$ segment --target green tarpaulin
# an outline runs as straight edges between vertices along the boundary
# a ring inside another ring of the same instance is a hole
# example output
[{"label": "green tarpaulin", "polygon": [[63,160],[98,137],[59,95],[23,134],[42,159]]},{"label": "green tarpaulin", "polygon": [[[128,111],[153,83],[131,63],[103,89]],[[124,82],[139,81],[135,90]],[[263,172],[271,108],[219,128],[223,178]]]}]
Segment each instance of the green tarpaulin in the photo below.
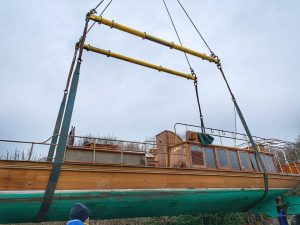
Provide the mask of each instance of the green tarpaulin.
[{"label": "green tarpaulin", "polygon": [[213,143],[214,139],[213,137],[207,134],[203,133],[197,133],[198,139],[203,146],[207,146]]}]

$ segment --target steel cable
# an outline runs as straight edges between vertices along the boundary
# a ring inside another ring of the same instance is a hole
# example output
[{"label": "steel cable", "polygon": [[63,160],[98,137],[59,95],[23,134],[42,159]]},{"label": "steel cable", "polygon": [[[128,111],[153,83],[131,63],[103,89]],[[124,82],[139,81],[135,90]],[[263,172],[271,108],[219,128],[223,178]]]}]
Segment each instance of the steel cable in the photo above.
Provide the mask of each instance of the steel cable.
[{"label": "steel cable", "polygon": [[[194,84],[196,96],[198,108],[200,116],[201,130],[204,134],[205,132],[205,127],[204,123],[203,116],[200,103],[198,91],[198,84],[197,77],[193,69],[186,53],[184,52],[185,57],[188,64],[190,68],[191,74],[195,77]],[[179,42],[182,47],[182,42],[173,20],[167,5],[165,1],[166,0],[163,0],[164,5],[175,32],[177,36]]]},{"label": "steel cable", "polygon": [[[99,16],[103,16],[102,15],[110,5],[112,2],[112,0],[110,0],[110,1],[102,11],[99,15]],[[89,31],[93,28],[96,23],[97,22],[93,22],[91,26],[88,28],[87,33],[89,33]],[[103,0],[99,3],[101,3],[105,0]]]},{"label": "steel cable", "polygon": [[215,56],[214,52],[212,51],[208,44],[205,40],[203,36],[201,34],[199,30],[196,25],[195,25],[193,21],[183,6],[179,0],[177,0],[177,1],[181,7],[188,18],[195,29],[205,44],[209,50],[212,56]]}]

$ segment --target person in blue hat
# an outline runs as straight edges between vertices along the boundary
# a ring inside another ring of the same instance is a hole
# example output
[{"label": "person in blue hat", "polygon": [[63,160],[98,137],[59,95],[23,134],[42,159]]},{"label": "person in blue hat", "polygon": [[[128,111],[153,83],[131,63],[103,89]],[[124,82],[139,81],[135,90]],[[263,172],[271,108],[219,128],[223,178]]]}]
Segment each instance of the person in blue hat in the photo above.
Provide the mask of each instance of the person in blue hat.
[{"label": "person in blue hat", "polygon": [[80,203],[75,203],[77,204],[74,204],[70,212],[70,219],[67,223],[66,225],[89,225],[90,210],[84,205]]}]

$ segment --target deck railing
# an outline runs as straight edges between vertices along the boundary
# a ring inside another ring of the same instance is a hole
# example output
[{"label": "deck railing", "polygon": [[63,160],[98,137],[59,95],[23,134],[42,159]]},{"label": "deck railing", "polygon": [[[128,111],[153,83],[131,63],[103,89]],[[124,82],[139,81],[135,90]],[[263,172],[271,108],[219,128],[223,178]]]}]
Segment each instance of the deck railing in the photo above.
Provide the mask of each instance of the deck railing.
[{"label": "deck railing", "polygon": [[[189,156],[187,151],[180,151],[176,153],[167,152],[156,152],[157,148],[161,146],[168,147],[162,144],[158,146],[156,142],[153,140],[143,142],[122,140],[110,137],[102,138],[79,136],[69,136],[67,149],[70,148],[79,148],[92,151],[92,159],[88,162],[94,164],[101,163],[99,151],[99,144],[107,145],[105,151],[114,151],[115,154],[119,154],[120,155],[115,157],[119,159],[119,162],[113,164],[128,165],[128,160],[126,161],[125,157],[132,153],[139,153],[143,159],[140,163],[140,166],[156,166],[160,156],[164,156],[166,160],[170,160],[170,155],[175,156],[181,156],[186,163]],[[47,161],[47,151],[50,146],[52,146],[51,141],[52,137],[51,137],[44,141],[24,141],[16,140],[0,139],[0,144],[1,150],[6,149],[10,149],[5,153],[0,154],[0,160],[14,160],[37,161]],[[286,144],[290,144],[289,142],[285,142],[277,139],[267,139],[254,136],[256,138],[257,144],[265,144],[267,150],[275,153],[275,159],[280,174],[300,174],[299,168],[295,162],[288,160],[283,147]],[[244,141],[245,144],[248,141],[245,134],[238,133],[217,129],[209,128],[205,128],[206,133],[221,139],[234,139]],[[198,126],[178,123],[174,126],[177,133],[176,126],[190,126],[196,128],[201,128]],[[65,157],[67,152],[66,150],[64,159],[67,161],[72,161]],[[279,154],[283,155],[284,162],[282,162],[282,158]],[[39,152],[42,146],[43,148],[43,152]],[[167,167],[171,164],[166,163],[165,167]],[[112,146],[110,150],[109,144]],[[9,147],[10,144],[13,147]],[[21,146],[23,147],[18,147],[17,145]]]},{"label": "deck railing", "polygon": [[[219,140],[215,140],[220,142],[220,145],[223,145],[224,140],[230,140],[234,142],[229,145],[229,146],[240,147],[250,147],[250,144],[247,135],[244,133],[229,131],[221,129],[218,129],[206,127],[204,129],[206,133],[218,139]],[[286,148],[284,147],[289,146],[293,145],[293,143],[286,141],[278,139],[270,138],[264,138],[256,136],[252,136],[256,144],[266,146],[268,151],[271,148]],[[190,131],[201,132],[201,126],[183,123],[175,123],[174,126],[174,133],[179,134],[181,130],[185,131],[183,132]]]},{"label": "deck railing", "polygon": [[47,139],[43,141],[26,141],[18,140],[0,139],[0,143],[2,143],[1,151],[6,151],[1,154],[0,155],[0,159],[13,160],[21,160],[36,161],[40,161],[45,159],[46,155],[40,152],[40,154],[33,157],[34,155],[34,151],[36,150],[37,146],[43,146],[45,151],[47,151],[50,146],[56,146],[52,144],[51,143],[51,139],[54,137],[52,136]]},{"label": "deck railing", "polygon": [[[140,156],[143,155],[143,164],[147,167],[147,157],[151,157],[151,150],[156,149],[156,143],[153,141],[147,141],[143,142],[122,140],[111,137],[106,138],[102,138],[79,136],[73,136],[69,138],[69,144],[66,152],[68,152],[68,149],[89,150],[93,152],[92,163],[98,163],[102,161],[98,159],[102,155],[98,154],[99,150],[103,152],[111,152],[111,155],[115,157],[115,159],[111,159],[116,163],[117,158],[119,157],[118,164],[123,165],[125,164],[124,155],[138,153]],[[67,161],[72,161],[72,157],[68,157],[65,155],[64,159]]]}]

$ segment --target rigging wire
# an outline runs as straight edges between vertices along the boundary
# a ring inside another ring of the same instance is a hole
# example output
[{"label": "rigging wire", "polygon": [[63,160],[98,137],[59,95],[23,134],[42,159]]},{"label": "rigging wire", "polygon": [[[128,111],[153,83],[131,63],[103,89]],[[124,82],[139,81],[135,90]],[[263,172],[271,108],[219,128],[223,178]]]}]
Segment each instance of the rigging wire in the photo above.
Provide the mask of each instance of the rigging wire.
[{"label": "rigging wire", "polygon": [[105,0],[101,0],[96,6],[97,7],[95,7],[90,11],[93,11],[95,14],[97,9],[104,1]]},{"label": "rigging wire", "polygon": [[[103,16],[102,15],[110,5],[111,4],[113,0],[110,0],[109,2],[99,15],[99,16]],[[96,23],[96,22],[95,20],[89,28],[88,28],[87,33],[87,35],[92,28],[93,28]],[[97,6],[96,8],[95,6],[95,8],[90,11],[96,13],[97,13],[96,10],[101,4],[104,0],[102,0]]]},{"label": "rigging wire", "polygon": [[67,93],[68,93],[70,82],[72,76],[75,63],[77,57],[78,49],[79,49],[76,45],[75,50],[72,60],[71,65],[71,66],[69,70],[69,72],[66,85],[64,92]]},{"label": "rigging wire", "polygon": [[[165,0],[163,0],[164,5],[168,14],[168,15],[173,27],[176,34],[179,42],[182,47],[182,42],[178,32],[175,25],[171,15],[168,8],[166,3]],[[186,53],[184,52],[183,52],[185,56],[187,62],[189,66],[191,71],[193,70],[191,66],[190,62]]]},{"label": "rigging wire", "polygon": [[201,34],[199,30],[193,21],[184,7],[179,0],[177,0],[177,1],[190,21],[193,26],[199,35],[200,37],[203,41],[206,46],[210,52],[211,54],[211,56],[216,57],[216,56],[209,46],[205,39],[204,38]]},{"label": "rigging wire", "polygon": [[[188,64],[190,68],[191,74],[195,77],[194,84],[197,101],[198,108],[200,116],[201,129],[202,133],[205,133],[205,128],[203,116],[200,103],[198,91],[198,84],[197,77],[192,67],[188,57],[186,53],[184,52],[185,57]],[[174,30],[177,36],[179,42],[182,47],[182,42],[173,20],[167,5],[165,1],[166,0],[163,0],[164,5],[167,12],[170,20],[172,24]]]}]

